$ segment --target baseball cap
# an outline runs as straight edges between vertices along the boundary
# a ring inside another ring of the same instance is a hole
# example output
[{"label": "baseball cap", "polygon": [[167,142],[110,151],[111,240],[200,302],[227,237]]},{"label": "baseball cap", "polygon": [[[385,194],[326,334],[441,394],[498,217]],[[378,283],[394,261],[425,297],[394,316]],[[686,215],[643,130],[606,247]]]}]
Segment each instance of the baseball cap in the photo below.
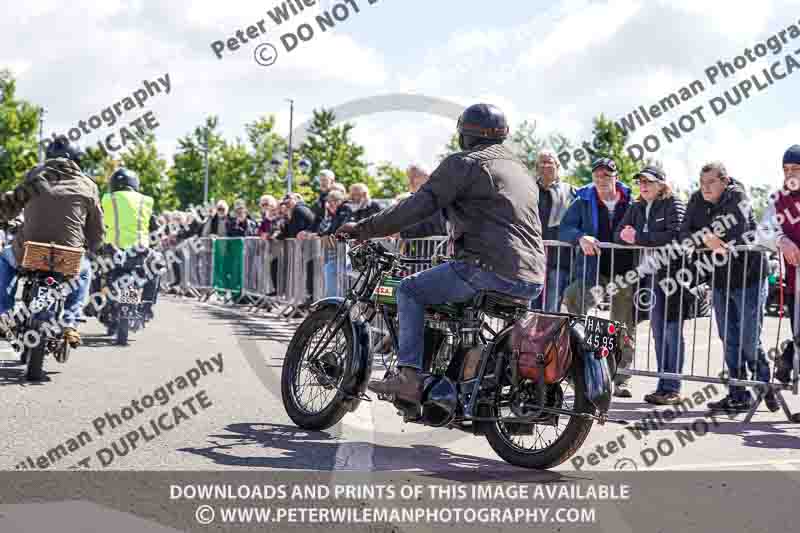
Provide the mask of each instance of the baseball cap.
[{"label": "baseball cap", "polygon": [[600,168],[604,168],[608,169],[611,173],[611,175],[616,176],[618,172],[617,166],[613,159],[609,158],[600,158],[595,160],[591,167],[593,172]]},{"label": "baseball cap", "polygon": [[666,177],[663,172],[659,169],[651,166],[647,166],[643,168],[634,176],[635,178],[642,177],[650,181],[658,182],[662,183],[666,183]]}]

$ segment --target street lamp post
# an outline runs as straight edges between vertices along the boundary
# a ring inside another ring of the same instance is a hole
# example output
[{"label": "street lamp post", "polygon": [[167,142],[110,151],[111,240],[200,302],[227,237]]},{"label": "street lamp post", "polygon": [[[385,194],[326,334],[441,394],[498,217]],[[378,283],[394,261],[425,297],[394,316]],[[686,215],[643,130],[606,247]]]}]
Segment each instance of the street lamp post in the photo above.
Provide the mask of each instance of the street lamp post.
[{"label": "street lamp post", "polygon": [[39,126],[40,126],[39,133],[39,137],[38,160],[40,165],[44,163],[43,133],[43,119],[45,111],[44,107],[40,107]]},{"label": "street lamp post", "polygon": [[292,141],[293,123],[293,99],[287,99],[290,103],[290,127],[289,138],[288,155],[289,163],[288,161],[287,184],[287,193],[292,193],[293,169],[293,145]]},{"label": "street lamp post", "polygon": [[208,203],[209,174],[208,161],[208,151],[209,149],[208,144],[209,134],[207,126],[205,132],[204,159],[204,196],[203,205],[207,205]]}]

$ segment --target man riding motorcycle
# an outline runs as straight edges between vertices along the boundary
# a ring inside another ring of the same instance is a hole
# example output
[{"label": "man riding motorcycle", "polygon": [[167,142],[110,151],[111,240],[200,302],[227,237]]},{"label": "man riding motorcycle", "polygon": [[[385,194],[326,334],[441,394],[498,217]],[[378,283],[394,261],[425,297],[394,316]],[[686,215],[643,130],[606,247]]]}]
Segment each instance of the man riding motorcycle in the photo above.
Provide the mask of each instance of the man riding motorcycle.
[{"label": "man riding motorcycle", "polygon": [[[100,208],[98,185],[80,170],[80,162],[83,155],[77,147],[71,145],[66,137],[59,137],[47,147],[45,163],[29,171],[23,184],[17,187],[13,193],[6,193],[0,200],[0,218],[6,220],[16,217],[24,208],[24,223],[12,244],[6,247],[0,255],[0,315],[14,308],[14,296],[16,292],[16,266],[22,262],[24,241],[41,242],[86,249],[91,252],[101,247],[103,234],[103,214]],[[66,298],[63,315],[64,337],[72,347],[78,346],[81,340],[76,327],[82,304],[89,288],[91,277],[91,264],[88,257],[84,254],[75,288]]]},{"label": "man riding motorcycle", "polygon": [[398,363],[399,373],[369,384],[370,391],[418,404],[422,394],[422,372],[424,339],[424,306],[442,303],[469,301],[479,290],[491,290],[530,300],[539,295],[545,275],[545,256],[538,210],[538,186],[524,167],[503,144],[509,132],[505,116],[496,106],[478,103],[466,109],[458,120],[459,146],[464,151],[448,156],[416,194],[360,222],[344,224],[337,233],[361,240],[393,235],[442,209],[453,229],[454,260],[403,279],[397,292],[400,325]]},{"label": "man riding motorcycle", "polygon": [[[138,262],[150,258],[150,232],[157,229],[157,223],[153,211],[154,198],[139,192],[140,181],[136,173],[121,166],[109,178],[110,191],[102,196],[102,208],[105,215],[105,242],[112,247],[106,251],[111,254],[125,252],[126,257],[137,258]],[[158,288],[158,275],[150,275],[143,287],[142,296],[145,321],[153,318],[152,306],[154,305]]]}]

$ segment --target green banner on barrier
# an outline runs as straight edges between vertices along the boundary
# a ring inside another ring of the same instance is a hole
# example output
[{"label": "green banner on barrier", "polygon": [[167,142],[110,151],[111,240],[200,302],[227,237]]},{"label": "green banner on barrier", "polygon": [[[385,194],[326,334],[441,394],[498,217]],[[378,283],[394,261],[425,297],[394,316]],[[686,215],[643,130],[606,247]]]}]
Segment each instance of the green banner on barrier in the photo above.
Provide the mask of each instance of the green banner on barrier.
[{"label": "green banner on barrier", "polygon": [[214,289],[220,291],[230,291],[233,298],[240,298],[243,284],[244,239],[215,239],[213,247],[213,259],[214,263],[213,282]]}]

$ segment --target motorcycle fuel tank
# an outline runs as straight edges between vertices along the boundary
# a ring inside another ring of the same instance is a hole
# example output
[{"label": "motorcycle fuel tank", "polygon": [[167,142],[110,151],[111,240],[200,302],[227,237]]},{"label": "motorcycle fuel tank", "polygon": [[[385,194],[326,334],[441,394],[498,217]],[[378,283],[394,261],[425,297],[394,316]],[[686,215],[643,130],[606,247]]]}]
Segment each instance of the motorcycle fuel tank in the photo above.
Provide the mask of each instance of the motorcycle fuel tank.
[{"label": "motorcycle fuel tank", "polygon": [[[372,294],[372,300],[379,304],[397,306],[397,292],[401,283],[403,278],[388,275],[383,277],[381,281]],[[457,317],[461,315],[463,311],[463,305],[448,303],[440,304],[425,307],[427,313],[437,313]]]}]

